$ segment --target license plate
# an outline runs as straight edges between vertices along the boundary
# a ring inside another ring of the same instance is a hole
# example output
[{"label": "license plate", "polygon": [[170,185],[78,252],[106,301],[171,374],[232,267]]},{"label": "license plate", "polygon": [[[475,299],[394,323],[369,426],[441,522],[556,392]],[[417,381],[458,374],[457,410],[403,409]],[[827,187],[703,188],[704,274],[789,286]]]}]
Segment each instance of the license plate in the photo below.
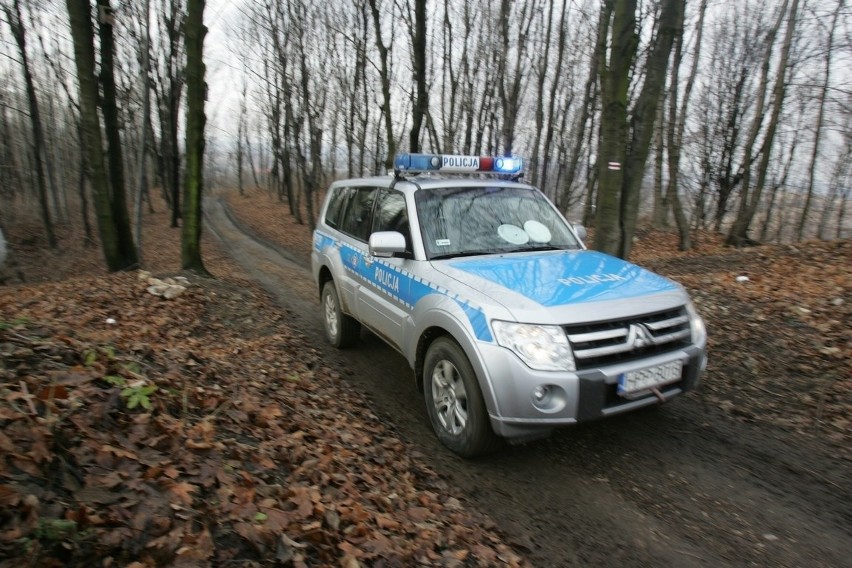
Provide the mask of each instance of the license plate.
[{"label": "license plate", "polygon": [[660,386],[678,381],[681,377],[682,371],[682,362],[678,360],[661,365],[624,373],[619,376],[618,387],[618,394],[624,396],[628,396]]}]

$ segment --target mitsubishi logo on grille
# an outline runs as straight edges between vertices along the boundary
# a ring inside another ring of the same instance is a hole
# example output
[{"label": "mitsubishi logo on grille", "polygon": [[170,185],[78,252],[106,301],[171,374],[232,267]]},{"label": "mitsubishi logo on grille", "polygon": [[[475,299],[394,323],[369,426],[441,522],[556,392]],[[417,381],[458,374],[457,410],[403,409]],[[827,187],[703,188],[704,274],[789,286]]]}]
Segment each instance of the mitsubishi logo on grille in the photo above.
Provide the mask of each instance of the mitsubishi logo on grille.
[{"label": "mitsubishi logo on grille", "polygon": [[655,343],[651,334],[647,328],[642,324],[631,324],[628,329],[627,344],[632,346],[633,349],[638,349]]}]

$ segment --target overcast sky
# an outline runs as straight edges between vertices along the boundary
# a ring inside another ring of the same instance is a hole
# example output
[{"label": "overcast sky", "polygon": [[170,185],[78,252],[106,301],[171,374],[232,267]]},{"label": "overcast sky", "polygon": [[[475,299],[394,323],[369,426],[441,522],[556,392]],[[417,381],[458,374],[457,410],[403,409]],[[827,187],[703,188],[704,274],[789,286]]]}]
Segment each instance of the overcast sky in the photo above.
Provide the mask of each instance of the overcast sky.
[{"label": "overcast sky", "polygon": [[209,99],[207,105],[207,110],[209,121],[208,137],[217,139],[235,136],[237,132],[230,132],[238,125],[232,114],[238,110],[239,90],[239,72],[235,70],[239,55],[234,53],[229,41],[227,33],[228,23],[240,17],[239,6],[243,0],[207,0],[204,20],[209,30],[205,43],[205,61],[207,65],[207,81],[209,85]]}]

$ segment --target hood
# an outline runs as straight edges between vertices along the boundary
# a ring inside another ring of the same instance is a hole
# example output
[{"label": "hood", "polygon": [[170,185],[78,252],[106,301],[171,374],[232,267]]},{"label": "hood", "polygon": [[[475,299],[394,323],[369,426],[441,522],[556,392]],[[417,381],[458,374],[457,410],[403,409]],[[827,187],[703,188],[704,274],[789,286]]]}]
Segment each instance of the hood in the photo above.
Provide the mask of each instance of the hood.
[{"label": "hood", "polygon": [[604,302],[677,291],[680,287],[665,278],[623,260],[594,251],[580,250],[537,253],[518,253],[454,259],[432,263],[433,267],[444,274],[468,285],[503,305],[515,304],[518,295],[540,306],[557,307],[594,302]]}]

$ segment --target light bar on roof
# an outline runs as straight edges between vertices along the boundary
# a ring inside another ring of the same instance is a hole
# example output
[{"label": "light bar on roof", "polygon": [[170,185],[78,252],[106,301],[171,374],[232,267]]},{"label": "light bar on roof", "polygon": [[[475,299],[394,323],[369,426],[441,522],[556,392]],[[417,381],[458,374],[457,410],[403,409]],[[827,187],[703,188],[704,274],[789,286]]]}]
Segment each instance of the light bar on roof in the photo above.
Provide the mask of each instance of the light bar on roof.
[{"label": "light bar on roof", "polygon": [[518,157],[490,157],[438,154],[418,154],[406,153],[397,155],[394,162],[394,170],[397,175],[406,173],[427,172],[435,172],[460,174],[467,173],[519,175],[523,172],[523,159]]}]

